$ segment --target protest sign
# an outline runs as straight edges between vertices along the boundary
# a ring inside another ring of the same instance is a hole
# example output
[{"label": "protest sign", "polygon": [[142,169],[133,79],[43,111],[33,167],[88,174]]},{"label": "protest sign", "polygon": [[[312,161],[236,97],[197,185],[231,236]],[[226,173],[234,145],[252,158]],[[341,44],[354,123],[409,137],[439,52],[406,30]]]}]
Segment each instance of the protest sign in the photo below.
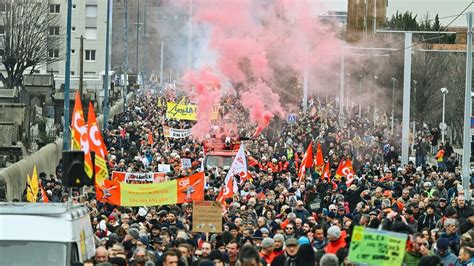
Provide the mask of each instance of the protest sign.
[{"label": "protest sign", "polygon": [[181,164],[183,169],[190,169],[192,167],[191,160],[188,158],[181,158]]},{"label": "protest sign", "polygon": [[193,203],[193,212],[192,217],[193,221],[193,227],[192,231],[197,232],[218,233],[222,232],[222,207],[220,202],[208,201],[198,201]]},{"label": "protest sign", "polygon": [[195,121],[196,119],[197,105],[191,104],[183,104],[172,102],[167,102],[167,106],[166,117],[169,119],[186,120],[190,120]]},{"label": "protest sign", "polygon": [[349,254],[348,258],[350,262],[361,263],[365,263],[371,265],[379,265],[383,266],[396,265],[401,265],[404,257],[407,235],[388,231],[371,229],[360,226],[355,226],[353,231]]},{"label": "protest sign", "polygon": [[158,164],[158,171],[160,172],[164,172],[166,173],[171,172],[171,168],[169,164]]},{"label": "protest sign", "polygon": [[161,182],[166,181],[166,173],[162,172],[153,172],[143,173],[123,172],[113,171],[112,174],[111,178],[113,181],[129,183],[157,183]]},{"label": "protest sign", "polygon": [[165,137],[170,138],[185,138],[190,136],[192,132],[192,130],[190,129],[179,129],[171,128],[167,126],[164,126],[163,129],[163,133]]}]

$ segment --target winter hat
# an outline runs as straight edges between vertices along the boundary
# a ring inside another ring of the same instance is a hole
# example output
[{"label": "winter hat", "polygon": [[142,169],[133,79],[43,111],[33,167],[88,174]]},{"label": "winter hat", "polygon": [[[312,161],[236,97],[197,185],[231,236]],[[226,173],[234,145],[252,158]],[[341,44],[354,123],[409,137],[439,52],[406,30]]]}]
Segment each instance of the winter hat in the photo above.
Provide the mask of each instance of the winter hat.
[{"label": "winter hat", "polygon": [[339,227],[337,226],[332,226],[328,229],[327,233],[328,237],[331,236],[335,238],[340,238],[341,234],[341,231]]},{"label": "winter hat", "polygon": [[211,261],[207,259],[202,259],[202,261],[201,259],[197,265],[200,266],[214,266],[214,265],[213,261]]},{"label": "winter hat", "polygon": [[274,246],[274,240],[272,238],[266,237],[268,238],[264,238],[261,243],[261,247],[264,248],[270,248]]},{"label": "winter hat", "polygon": [[129,228],[128,233],[129,235],[133,237],[133,238],[138,240],[139,238],[139,230],[135,228]]},{"label": "winter hat", "polygon": [[279,240],[283,242],[285,241],[285,239],[283,235],[281,234],[275,234],[273,238],[275,240]]},{"label": "winter hat", "polygon": [[449,217],[457,213],[455,209],[451,206],[448,206],[446,209],[446,214],[445,212],[446,217]]},{"label": "winter hat", "polygon": [[262,234],[269,234],[269,230],[266,228],[261,228],[260,230]]},{"label": "winter hat", "polygon": [[148,246],[149,242],[147,235],[143,234],[139,234],[139,238],[138,240],[146,246]]},{"label": "winter hat", "polygon": [[298,243],[299,245],[310,244],[310,242],[308,238],[303,236],[298,239]]},{"label": "winter hat", "polygon": [[109,236],[109,240],[111,240],[119,242],[119,236],[115,233],[111,233]]},{"label": "winter hat", "polygon": [[438,250],[442,250],[444,251],[448,250],[449,246],[449,243],[447,238],[443,237],[442,237],[438,239],[436,246]]}]

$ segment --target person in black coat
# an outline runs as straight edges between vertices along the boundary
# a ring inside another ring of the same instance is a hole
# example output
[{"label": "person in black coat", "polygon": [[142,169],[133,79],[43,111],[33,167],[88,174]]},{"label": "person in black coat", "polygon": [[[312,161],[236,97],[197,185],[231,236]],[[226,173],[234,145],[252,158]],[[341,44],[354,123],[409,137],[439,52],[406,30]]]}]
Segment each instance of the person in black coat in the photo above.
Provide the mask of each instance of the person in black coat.
[{"label": "person in black coat", "polygon": [[345,199],[349,204],[349,207],[351,211],[355,210],[357,203],[362,201],[362,199],[360,196],[362,192],[365,188],[366,181],[363,177],[361,180],[361,184],[357,187],[357,185],[353,183],[348,189],[347,192]]}]

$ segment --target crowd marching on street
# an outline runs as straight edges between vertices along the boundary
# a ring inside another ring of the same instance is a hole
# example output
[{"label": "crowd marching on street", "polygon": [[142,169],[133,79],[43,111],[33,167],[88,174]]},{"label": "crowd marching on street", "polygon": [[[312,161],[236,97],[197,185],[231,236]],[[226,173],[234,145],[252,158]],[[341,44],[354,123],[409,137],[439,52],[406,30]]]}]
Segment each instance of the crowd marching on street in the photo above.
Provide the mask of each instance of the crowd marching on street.
[{"label": "crowd marching on street", "polygon": [[[230,145],[240,142],[244,143],[249,173],[244,177],[236,176],[234,181],[238,186],[237,192],[223,201],[223,233],[197,233],[192,230],[193,203],[189,202],[183,204],[141,207],[122,207],[102,202],[92,191],[84,194],[74,191],[74,201],[86,204],[91,209],[91,221],[96,237],[96,255],[79,265],[182,265],[186,266],[261,265],[283,266],[330,265],[356,265],[347,260],[355,226],[389,231],[408,235],[402,265],[469,265],[474,262],[474,210],[465,196],[461,183],[459,163],[449,142],[441,143],[439,132],[425,126],[413,139],[413,160],[404,166],[400,164],[400,135],[398,130],[391,132],[390,123],[370,121],[368,113],[358,117],[358,106],[347,109],[345,127],[339,126],[338,108],[336,102],[312,99],[307,114],[298,113],[298,119],[290,125],[285,118],[274,118],[268,127],[254,136],[255,126],[248,122],[248,112],[232,95],[222,99],[219,110],[220,124],[216,122],[207,137]],[[108,154],[106,160],[109,171],[136,173],[159,172],[158,164],[171,165],[166,177],[170,180],[201,172],[208,147],[192,137],[165,138],[165,128],[191,129],[195,122],[166,119],[166,101],[180,102],[179,97],[166,94],[159,96],[141,92],[127,108],[127,112],[117,115],[103,134]],[[55,175],[39,174],[48,202],[66,202],[68,197],[61,183],[61,165]],[[224,187],[227,169],[205,169],[205,200],[216,201]],[[182,167],[181,158],[191,159],[191,167]],[[350,172],[340,170],[348,162],[352,163]],[[427,164],[429,155],[437,160],[437,165]],[[309,165],[305,155],[310,145],[311,161]],[[315,163],[322,154],[324,162],[321,168]]]}]

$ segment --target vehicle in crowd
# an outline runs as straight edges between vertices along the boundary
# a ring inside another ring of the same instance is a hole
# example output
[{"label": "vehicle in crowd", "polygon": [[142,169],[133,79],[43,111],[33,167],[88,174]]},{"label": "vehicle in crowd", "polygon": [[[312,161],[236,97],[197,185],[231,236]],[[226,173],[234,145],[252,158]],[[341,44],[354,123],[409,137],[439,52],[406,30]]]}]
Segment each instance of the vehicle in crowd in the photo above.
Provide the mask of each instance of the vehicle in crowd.
[{"label": "vehicle in crowd", "polygon": [[94,236],[90,220],[89,212],[89,208],[84,205],[73,204],[69,206],[64,203],[20,203],[0,203],[0,256],[2,261],[0,264],[5,265],[70,265],[76,261],[83,261],[94,256],[95,252]]}]

